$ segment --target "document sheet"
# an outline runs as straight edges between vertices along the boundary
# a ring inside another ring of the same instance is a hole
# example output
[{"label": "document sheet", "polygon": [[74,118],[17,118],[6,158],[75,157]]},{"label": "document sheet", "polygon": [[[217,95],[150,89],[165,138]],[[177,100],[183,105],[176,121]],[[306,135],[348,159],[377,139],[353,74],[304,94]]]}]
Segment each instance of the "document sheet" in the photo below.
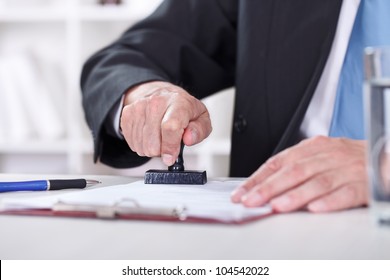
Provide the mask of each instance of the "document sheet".
[{"label": "document sheet", "polygon": [[222,222],[239,222],[249,220],[272,213],[271,207],[268,205],[262,207],[252,208],[247,208],[239,204],[232,203],[230,199],[230,194],[240,183],[240,181],[211,181],[203,185],[158,185],[146,184],[142,181],[138,181],[133,183],[127,184],[72,191],[66,193],[25,198],[5,198],[0,201],[0,210],[4,211],[11,210],[40,209],[51,209],[55,204],[59,202],[67,204],[103,206],[113,206],[123,203],[124,205],[130,201],[135,201],[139,207],[152,208],[185,207],[187,217],[216,220]]}]

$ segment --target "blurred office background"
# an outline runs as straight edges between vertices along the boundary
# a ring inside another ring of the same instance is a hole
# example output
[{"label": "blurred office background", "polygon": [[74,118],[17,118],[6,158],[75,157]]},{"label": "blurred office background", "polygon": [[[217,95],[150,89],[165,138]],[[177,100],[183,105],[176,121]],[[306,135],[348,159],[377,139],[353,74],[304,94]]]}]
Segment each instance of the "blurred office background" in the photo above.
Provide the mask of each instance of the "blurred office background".
[{"label": "blurred office background", "polygon": [[[147,16],[160,4],[162,0],[117,0],[0,0],[0,173],[89,174],[112,174],[140,176],[149,168],[165,168],[158,158],[139,168],[120,170],[92,163],[92,139],[84,120],[81,104],[81,95],[79,87],[79,79],[82,65],[91,54],[110,43],[135,22]],[[205,169],[211,177],[228,176],[230,144],[230,133],[234,90],[227,90],[203,101],[210,110],[214,130],[212,134],[204,143],[186,149],[184,156],[187,169]]]}]

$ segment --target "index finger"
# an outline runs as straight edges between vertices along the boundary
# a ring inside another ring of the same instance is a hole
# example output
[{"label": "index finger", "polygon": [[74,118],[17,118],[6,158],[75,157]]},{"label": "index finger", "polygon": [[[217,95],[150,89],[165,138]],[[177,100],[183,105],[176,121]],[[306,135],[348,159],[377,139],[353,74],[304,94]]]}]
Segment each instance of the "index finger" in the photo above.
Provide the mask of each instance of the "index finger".
[{"label": "index finger", "polygon": [[179,154],[180,150],[180,146],[185,128],[189,125],[189,116],[181,109],[179,109],[175,106],[169,106],[162,120],[161,127],[161,153],[162,159],[165,164],[169,166],[173,164],[177,158]]}]

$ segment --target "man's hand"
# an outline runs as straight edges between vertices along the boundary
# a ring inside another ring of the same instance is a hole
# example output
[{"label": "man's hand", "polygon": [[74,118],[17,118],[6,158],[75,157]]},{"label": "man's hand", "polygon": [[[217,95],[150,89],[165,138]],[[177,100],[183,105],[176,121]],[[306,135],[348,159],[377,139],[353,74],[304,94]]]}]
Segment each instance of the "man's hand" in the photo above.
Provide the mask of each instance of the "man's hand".
[{"label": "man's hand", "polygon": [[183,139],[185,145],[190,146],[200,142],[208,136],[211,132],[212,128],[209,114],[204,104],[181,88],[166,82],[155,81],[142,84],[130,89],[125,95],[120,124],[123,135],[131,149],[139,155],[151,157],[161,156],[164,163],[169,166],[173,164],[178,156],[180,149],[181,140]]},{"label": "man's hand", "polygon": [[327,212],[366,205],[368,201],[368,181],[366,169],[365,141],[350,140],[339,138],[331,138],[320,136],[303,141],[297,145],[285,150],[271,158],[263,165],[238,188],[232,193],[232,201],[248,207],[257,207],[269,202],[276,212],[289,212],[306,207],[310,212]]}]

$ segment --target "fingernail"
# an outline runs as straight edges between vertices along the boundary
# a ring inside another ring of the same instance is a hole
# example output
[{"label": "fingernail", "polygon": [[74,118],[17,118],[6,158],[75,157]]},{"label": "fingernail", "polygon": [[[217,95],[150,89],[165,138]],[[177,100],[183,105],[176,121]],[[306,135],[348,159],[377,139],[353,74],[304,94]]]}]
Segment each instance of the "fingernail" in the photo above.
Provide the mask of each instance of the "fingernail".
[{"label": "fingernail", "polygon": [[239,188],[235,190],[234,190],[231,195],[231,198],[233,202],[237,203],[241,202],[242,197],[245,195],[246,191],[244,189],[240,188]]},{"label": "fingernail", "polygon": [[290,210],[292,201],[291,200],[290,198],[286,196],[282,196],[282,197],[275,199],[271,202],[271,203],[273,207],[274,208],[279,211],[285,211]]},{"label": "fingernail", "polygon": [[250,207],[261,206],[263,203],[263,197],[257,192],[252,192],[254,193],[245,194],[242,198],[241,200],[244,205]]},{"label": "fingernail", "polygon": [[322,201],[315,201],[317,202],[310,203],[308,206],[309,211],[316,212],[323,212],[327,211],[327,205]]},{"label": "fingernail", "polygon": [[162,161],[163,161],[165,165],[169,166],[173,164],[174,160],[173,162],[173,157],[171,155],[167,154],[163,154],[162,157]]},{"label": "fingernail", "polygon": [[192,129],[191,134],[192,139],[192,143],[197,143],[198,141],[198,132],[194,129]]}]

